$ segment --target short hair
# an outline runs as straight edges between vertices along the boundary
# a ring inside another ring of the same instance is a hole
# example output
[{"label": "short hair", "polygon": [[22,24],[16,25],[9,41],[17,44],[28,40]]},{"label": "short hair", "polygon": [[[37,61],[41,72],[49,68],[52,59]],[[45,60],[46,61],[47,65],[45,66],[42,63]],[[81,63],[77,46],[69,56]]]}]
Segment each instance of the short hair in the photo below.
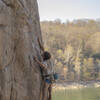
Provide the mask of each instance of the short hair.
[{"label": "short hair", "polygon": [[51,58],[51,54],[49,52],[45,51],[46,52],[43,52],[42,56],[44,61],[47,60],[49,60]]}]

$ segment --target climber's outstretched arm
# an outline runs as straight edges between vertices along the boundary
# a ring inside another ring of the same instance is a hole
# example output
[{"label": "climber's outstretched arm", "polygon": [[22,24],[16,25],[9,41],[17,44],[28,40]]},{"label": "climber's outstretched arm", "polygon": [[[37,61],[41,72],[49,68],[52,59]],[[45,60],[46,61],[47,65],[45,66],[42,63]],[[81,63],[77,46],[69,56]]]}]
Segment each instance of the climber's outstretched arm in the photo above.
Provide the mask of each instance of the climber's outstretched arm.
[{"label": "climber's outstretched arm", "polygon": [[40,47],[43,51],[44,53],[44,48],[41,44],[39,39],[38,37],[38,42]]},{"label": "climber's outstretched arm", "polygon": [[42,68],[47,69],[47,67],[38,60],[37,57],[34,57],[34,59]]}]

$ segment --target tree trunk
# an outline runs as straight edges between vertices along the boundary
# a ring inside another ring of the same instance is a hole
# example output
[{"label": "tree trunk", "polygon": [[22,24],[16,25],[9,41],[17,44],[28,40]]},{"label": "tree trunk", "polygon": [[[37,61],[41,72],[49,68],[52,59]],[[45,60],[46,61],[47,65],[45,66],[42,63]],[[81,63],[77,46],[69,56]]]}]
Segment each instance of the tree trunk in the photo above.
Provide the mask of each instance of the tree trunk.
[{"label": "tree trunk", "polygon": [[42,52],[39,47],[37,39],[38,37],[42,43],[42,41],[39,19],[37,1],[35,0],[0,0],[0,100],[40,100],[40,94],[41,96],[40,90],[41,92],[41,85],[42,83],[40,69],[36,62],[33,60],[34,56],[36,56],[40,59],[41,59],[40,54]]}]

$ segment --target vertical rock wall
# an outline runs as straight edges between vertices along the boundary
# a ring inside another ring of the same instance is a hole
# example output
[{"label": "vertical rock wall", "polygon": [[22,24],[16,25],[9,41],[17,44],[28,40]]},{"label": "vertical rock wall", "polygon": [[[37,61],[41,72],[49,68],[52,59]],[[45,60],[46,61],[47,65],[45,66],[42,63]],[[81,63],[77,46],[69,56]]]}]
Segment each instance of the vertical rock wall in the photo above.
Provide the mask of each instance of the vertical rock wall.
[{"label": "vertical rock wall", "polygon": [[41,83],[41,78],[39,66],[34,62],[33,58],[34,56],[38,56],[40,59],[40,53],[41,51],[38,44],[37,38],[39,38],[41,42],[42,40],[40,28],[38,10],[37,1],[35,0],[0,0],[0,100],[40,100],[40,95]]}]

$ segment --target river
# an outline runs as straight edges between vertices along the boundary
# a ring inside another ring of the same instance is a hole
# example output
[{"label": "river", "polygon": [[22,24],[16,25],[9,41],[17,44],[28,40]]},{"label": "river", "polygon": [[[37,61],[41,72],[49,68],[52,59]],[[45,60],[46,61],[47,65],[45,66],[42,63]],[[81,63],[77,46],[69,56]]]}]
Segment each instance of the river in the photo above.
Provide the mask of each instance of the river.
[{"label": "river", "polygon": [[89,87],[89,88],[76,89],[72,89],[60,90],[53,91],[53,97],[52,95],[53,100],[100,100],[100,88]]}]

